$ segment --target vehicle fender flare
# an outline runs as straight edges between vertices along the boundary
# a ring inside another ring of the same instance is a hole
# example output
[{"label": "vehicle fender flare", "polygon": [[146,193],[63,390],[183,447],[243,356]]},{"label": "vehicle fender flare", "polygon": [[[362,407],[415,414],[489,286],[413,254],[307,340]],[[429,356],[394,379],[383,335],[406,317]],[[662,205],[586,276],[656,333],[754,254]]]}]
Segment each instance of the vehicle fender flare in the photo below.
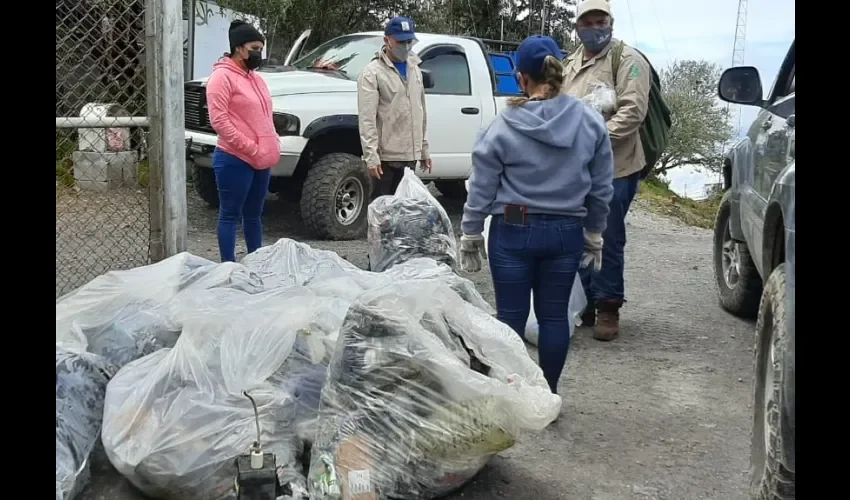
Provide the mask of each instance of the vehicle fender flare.
[{"label": "vehicle fender flare", "polygon": [[789,222],[787,218],[794,201],[795,171],[795,164],[793,163],[785,168],[776,179],[770,193],[766,210],[763,229],[763,238],[762,267],[765,277],[769,276],[773,269],[782,263],[780,256],[785,254],[785,247],[787,240],[787,230]]},{"label": "vehicle fender flare", "polygon": [[358,122],[358,116],[351,114],[342,114],[338,115],[331,115],[318,118],[314,120],[304,129],[303,136],[308,139],[315,137],[331,130],[340,129],[352,129],[357,131],[359,127]]}]

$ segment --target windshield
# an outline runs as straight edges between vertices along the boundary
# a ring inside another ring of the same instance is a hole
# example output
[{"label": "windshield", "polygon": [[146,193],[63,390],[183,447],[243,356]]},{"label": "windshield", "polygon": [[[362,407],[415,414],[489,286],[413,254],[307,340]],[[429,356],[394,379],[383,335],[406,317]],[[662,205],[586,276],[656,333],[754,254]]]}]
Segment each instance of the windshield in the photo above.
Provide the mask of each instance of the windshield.
[{"label": "windshield", "polygon": [[349,35],[336,38],[321,45],[303,57],[291,64],[299,70],[327,70],[338,71],[350,79],[356,80],[360,73],[373,58],[383,45],[383,38],[375,35]]}]

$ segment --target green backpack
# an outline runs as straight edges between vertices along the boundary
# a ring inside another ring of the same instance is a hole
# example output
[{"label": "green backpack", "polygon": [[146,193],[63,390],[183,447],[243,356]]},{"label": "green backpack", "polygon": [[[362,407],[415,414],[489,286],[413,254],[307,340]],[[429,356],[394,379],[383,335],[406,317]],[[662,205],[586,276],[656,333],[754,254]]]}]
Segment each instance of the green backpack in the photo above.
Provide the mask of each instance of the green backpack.
[{"label": "green backpack", "polygon": [[[663,98],[661,91],[661,81],[656,71],[643,53],[635,49],[646,61],[651,71],[651,86],[648,98],[648,107],[646,116],[640,128],[640,137],[646,160],[646,164],[641,171],[640,175],[642,179],[646,178],[652,171],[668,144],[672,123],[670,110]],[[621,41],[612,48],[612,66],[615,88],[617,84],[616,80],[625,43]]]}]

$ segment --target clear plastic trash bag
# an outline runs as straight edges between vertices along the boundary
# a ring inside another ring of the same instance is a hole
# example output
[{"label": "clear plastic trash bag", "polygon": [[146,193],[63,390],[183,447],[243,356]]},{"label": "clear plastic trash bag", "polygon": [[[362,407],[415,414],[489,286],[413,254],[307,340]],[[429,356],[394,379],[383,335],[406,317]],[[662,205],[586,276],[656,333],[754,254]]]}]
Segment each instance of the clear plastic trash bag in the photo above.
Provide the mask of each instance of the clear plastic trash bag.
[{"label": "clear plastic trash bag", "polygon": [[108,382],[117,369],[101,357],[90,353],[67,350],[57,346],[56,351],[56,500],[69,500],[76,497],[88,481],[89,458],[97,442],[101,428],[104,398]]},{"label": "clear plastic trash bag", "polygon": [[248,391],[257,402],[264,450],[276,454],[279,479],[295,488],[307,489],[300,460],[305,438],[314,433],[318,394],[345,310],[332,299],[324,298],[299,285],[250,294],[241,290],[221,288],[196,291],[182,299],[171,312],[183,328],[175,347],[158,351],[126,365],[109,384],[105,402],[102,439],[108,458],[114,467],[144,493],[155,498],[179,500],[214,500],[234,498],[235,458],[247,452],[256,435],[253,408],[241,391]]},{"label": "clear plastic trash bag", "polygon": [[312,450],[308,483],[312,499],[376,500],[381,499],[430,499],[449,493],[469,481],[495,454],[513,446],[521,430],[542,430],[556,418],[562,405],[560,397],[551,393],[540,369],[528,355],[519,337],[492,316],[463,300],[445,284],[435,280],[405,281],[367,291],[350,306],[341,329],[321,397],[318,428]]},{"label": "clear plastic trash bag", "polygon": [[267,286],[280,286],[303,285],[327,296],[333,296],[351,301],[358,297],[363,291],[392,284],[400,280],[416,280],[431,279],[445,282],[466,301],[490,313],[494,312],[470,280],[459,276],[448,266],[426,257],[414,258],[394,266],[385,272],[375,272],[365,271],[346,261],[334,252],[315,249],[304,243],[282,238],[272,245],[261,248],[245,257],[242,262],[246,267],[257,274]]},{"label": "clear plastic trash bag", "polygon": [[119,368],[127,363],[165,347],[174,346],[181,327],[171,320],[167,305],[182,294],[214,287],[228,287],[255,293],[263,289],[262,281],[244,266],[232,263],[218,264],[187,253],[181,253],[154,264],[133,269],[108,272],[56,301],[56,346],[87,350],[104,357]]},{"label": "clear plastic trash bag", "polygon": [[393,266],[417,257],[429,257],[455,269],[458,254],[457,243],[449,217],[441,205],[430,193],[428,189],[411,169],[404,169],[404,174],[394,195],[379,196],[369,205],[367,214],[368,222],[369,267],[373,271],[379,272],[387,270]]}]

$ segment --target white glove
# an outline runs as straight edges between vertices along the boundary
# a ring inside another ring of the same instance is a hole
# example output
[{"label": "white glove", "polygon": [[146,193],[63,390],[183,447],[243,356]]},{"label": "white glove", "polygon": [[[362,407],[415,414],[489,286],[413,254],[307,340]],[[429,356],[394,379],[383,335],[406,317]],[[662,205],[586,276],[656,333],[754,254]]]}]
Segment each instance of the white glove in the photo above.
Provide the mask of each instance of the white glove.
[{"label": "white glove", "polygon": [[594,271],[599,272],[602,266],[602,257],[603,239],[601,233],[593,233],[585,231],[584,234],[584,252],[581,264],[581,268],[587,268],[592,262]]},{"label": "white glove", "polygon": [[461,269],[468,272],[480,272],[482,265],[482,260],[487,261],[487,256],[484,237],[480,234],[476,235],[471,235],[463,234],[460,241],[461,263]]}]

